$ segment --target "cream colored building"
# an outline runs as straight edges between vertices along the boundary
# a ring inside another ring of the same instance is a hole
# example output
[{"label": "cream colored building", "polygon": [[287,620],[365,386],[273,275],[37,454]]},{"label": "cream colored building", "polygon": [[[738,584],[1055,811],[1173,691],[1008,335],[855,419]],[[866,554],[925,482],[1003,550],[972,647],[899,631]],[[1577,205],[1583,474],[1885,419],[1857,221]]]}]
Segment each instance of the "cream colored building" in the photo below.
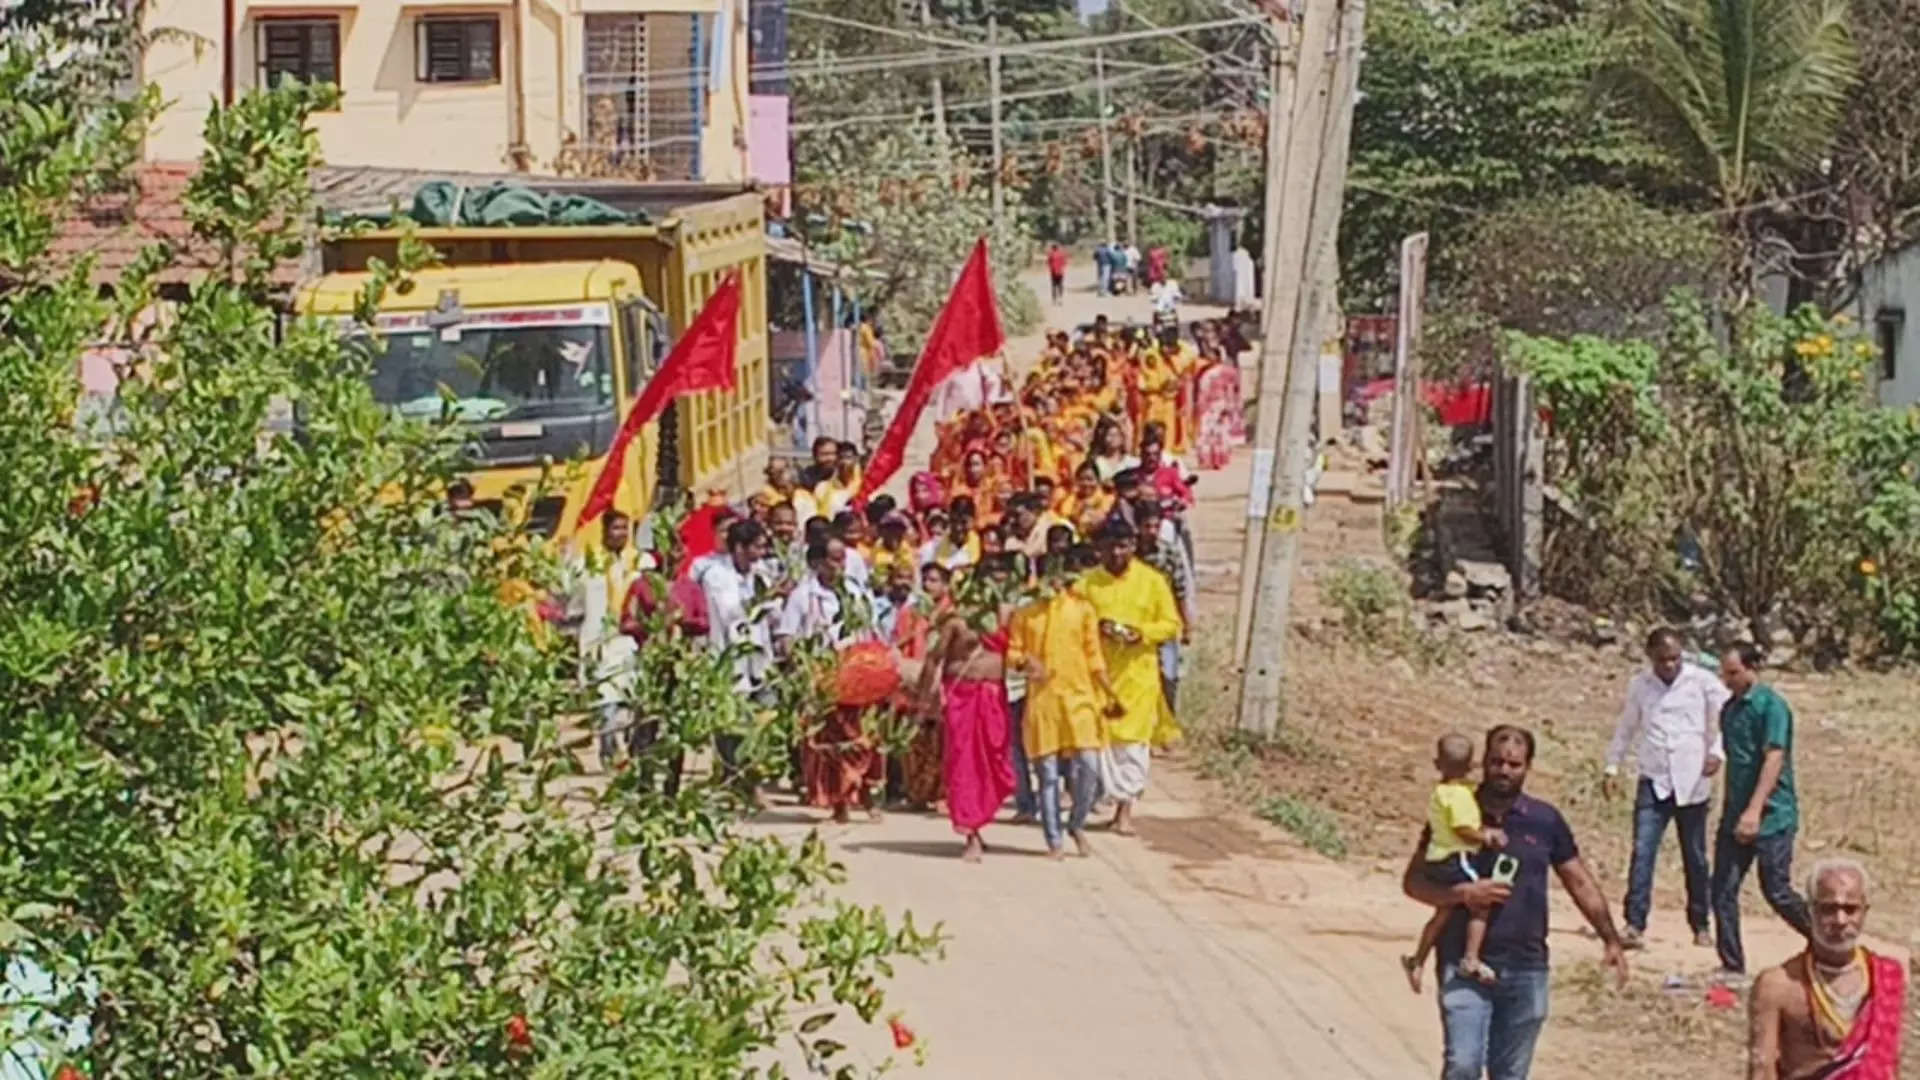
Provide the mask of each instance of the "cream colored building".
[{"label": "cream colored building", "polygon": [[328,164],[487,173],[522,171],[669,181],[741,182],[748,179],[749,77],[747,0],[339,0],[147,0],[147,26],[185,31],[152,45],[143,61],[143,80],[157,85],[169,106],[146,140],[147,161],[182,161],[196,158],[210,104],[283,77],[327,79],[342,87],[339,108],[314,118]]}]

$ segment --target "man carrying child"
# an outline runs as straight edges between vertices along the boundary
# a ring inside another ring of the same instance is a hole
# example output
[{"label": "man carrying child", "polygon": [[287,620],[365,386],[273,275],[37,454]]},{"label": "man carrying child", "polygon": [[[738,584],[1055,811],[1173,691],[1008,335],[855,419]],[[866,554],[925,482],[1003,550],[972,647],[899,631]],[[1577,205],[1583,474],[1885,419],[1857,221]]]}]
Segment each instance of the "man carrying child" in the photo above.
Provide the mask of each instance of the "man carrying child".
[{"label": "man carrying child", "polygon": [[[1412,899],[1450,913],[1437,948],[1444,1051],[1443,1080],[1524,1080],[1529,1074],[1534,1050],[1548,1013],[1550,978],[1547,938],[1551,869],[1605,945],[1605,962],[1624,984],[1628,968],[1620,937],[1602,892],[1581,859],[1571,830],[1554,806],[1522,793],[1536,750],[1531,731],[1503,724],[1487,732],[1478,802],[1483,818],[1504,831],[1505,852],[1513,864],[1506,881],[1491,879],[1483,869],[1479,880],[1448,886],[1429,880],[1425,863],[1432,836],[1423,832],[1403,874],[1403,891]],[[1489,913],[1481,959],[1498,974],[1491,985],[1460,973],[1469,910]]]}]

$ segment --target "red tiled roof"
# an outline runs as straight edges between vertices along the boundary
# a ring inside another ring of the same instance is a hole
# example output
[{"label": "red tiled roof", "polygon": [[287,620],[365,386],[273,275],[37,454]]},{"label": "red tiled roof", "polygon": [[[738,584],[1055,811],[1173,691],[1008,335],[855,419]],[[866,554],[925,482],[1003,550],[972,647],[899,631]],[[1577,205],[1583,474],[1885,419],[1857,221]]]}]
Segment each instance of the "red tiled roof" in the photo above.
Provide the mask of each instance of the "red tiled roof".
[{"label": "red tiled roof", "polygon": [[[65,265],[91,254],[95,260],[90,277],[96,285],[111,286],[128,270],[144,247],[163,239],[180,245],[171,263],[160,271],[158,279],[163,284],[185,284],[217,265],[217,254],[206,245],[193,242],[183,203],[185,188],[196,168],[193,163],[165,162],[136,165],[129,190],[96,196],[85,201],[63,225],[49,247],[52,255]],[[298,266],[283,263],[274,276],[277,283],[290,284],[298,277]]]}]

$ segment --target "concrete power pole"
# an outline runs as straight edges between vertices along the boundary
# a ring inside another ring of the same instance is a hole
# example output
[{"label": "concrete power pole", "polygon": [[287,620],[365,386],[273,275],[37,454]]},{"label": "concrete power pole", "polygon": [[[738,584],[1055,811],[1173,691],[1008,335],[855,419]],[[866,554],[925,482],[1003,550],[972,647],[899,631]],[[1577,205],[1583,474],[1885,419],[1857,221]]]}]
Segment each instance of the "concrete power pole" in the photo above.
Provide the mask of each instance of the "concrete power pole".
[{"label": "concrete power pole", "polygon": [[1127,149],[1128,192],[1126,213],[1127,221],[1127,236],[1130,245],[1139,246],[1138,202],[1139,188],[1141,180],[1138,150],[1138,137],[1129,138]]},{"label": "concrete power pole", "polygon": [[[931,110],[938,152],[944,160],[948,148],[947,131],[945,118],[942,81],[936,74],[931,81]],[[920,23],[923,29],[929,28],[932,22],[931,9],[931,0],[919,0]]]},{"label": "concrete power pole", "polygon": [[1114,244],[1117,240],[1113,187],[1113,176],[1107,90],[1103,49],[1095,48],[1095,71],[1102,171],[1103,203],[1107,244]]},{"label": "concrete power pole", "polygon": [[998,41],[997,15],[989,13],[987,28],[989,50],[991,147],[993,173],[991,187],[993,224],[996,243],[1005,236],[1005,205],[1003,175],[1004,163],[1002,124],[1001,75],[1002,64]]},{"label": "concrete power pole", "polygon": [[1245,671],[1270,500],[1272,476],[1287,380],[1290,333],[1300,285],[1297,269],[1304,256],[1308,193],[1327,96],[1326,55],[1333,31],[1331,4],[1308,4],[1300,26],[1283,10],[1274,13],[1265,178],[1261,344],[1252,460],[1240,572],[1234,655]]},{"label": "concrete power pole", "polygon": [[[1324,315],[1337,287],[1337,239],[1347,171],[1349,145],[1364,38],[1365,0],[1343,0],[1337,36],[1317,47],[1311,35],[1318,6],[1322,27],[1331,17],[1332,4],[1309,4],[1302,40],[1301,84],[1304,88],[1311,50],[1323,52],[1324,106],[1300,112],[1319,112],[1317,125],[1296,124],[1292,146],[1311,155],[1313,163],[1300,171],[1312,179],[1304,229],[1290,228],[1283,209],[1282,232],[1290,238],[1299,233],[1306,240],[1299,260],[1278,266],[1278,275],[1296,278],[1291,293],[1290,323],[1273,326],[1288,343],[1285,391],[1270,482],[1256,474],[1252,482],[1256,491],[1265,486],[1265,521],[1248,521],[1249,531],[1263,531],[1243,675],[1239,726],[1266,734],[1276,727],[1281,709],[1292,590],[1298,560],[1306,472],[1316,448],[1308,438],[1318,386]],[[1263,356],[1277,360],[1277,344],[1271,338],[1263,343]],[[1269,383],[1263,366],[1262,409]]]}]

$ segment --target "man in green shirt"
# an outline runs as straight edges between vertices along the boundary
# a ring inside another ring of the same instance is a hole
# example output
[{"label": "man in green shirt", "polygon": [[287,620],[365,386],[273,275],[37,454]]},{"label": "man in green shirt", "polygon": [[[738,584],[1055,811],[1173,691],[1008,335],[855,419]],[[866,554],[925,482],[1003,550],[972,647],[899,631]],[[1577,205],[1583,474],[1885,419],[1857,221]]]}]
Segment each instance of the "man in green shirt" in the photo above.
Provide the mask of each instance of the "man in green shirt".
[{"label": "man in green shirt", "polygon": [[1744,976],[1745,964],[1739,921],[1740,891],[1747,873],[1757,858],[1763,896],[1774,911],[1803,936],[1811,934],[1808,905],[1791,883],[1791,864],[1798,817],[1792,769],[1792,713],[1786,702],[1772,687],[1759,683],[1760,650],[1750,643],[1728,650],[1721,659],[1721,678],[1732,695],[1721,712],[1721,729],[1725,751],[1726,796],[1714,853],[1711,889],[1722,977],[1728,979]]}]

